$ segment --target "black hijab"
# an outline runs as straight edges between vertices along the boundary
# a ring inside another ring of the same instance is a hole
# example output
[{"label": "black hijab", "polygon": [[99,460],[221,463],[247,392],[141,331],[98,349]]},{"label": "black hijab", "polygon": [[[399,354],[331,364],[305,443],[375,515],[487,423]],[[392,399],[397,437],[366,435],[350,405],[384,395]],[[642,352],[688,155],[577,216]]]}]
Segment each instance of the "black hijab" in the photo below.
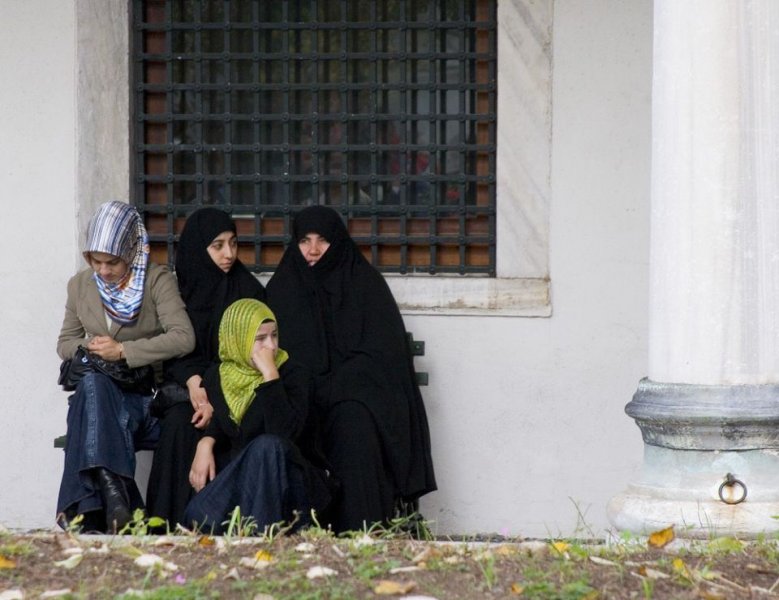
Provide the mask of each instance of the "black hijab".
[{"label": "black hijab", "polygon": [[[350,400],[362,403],[372,414],[397,487],[401,495],[410,499],[436,489],[431,457],[428,424],[422,399],[417,385],[403,321],[396,303],[382,275],[368,263],[352,239],[339,215],[330,207],[314,206],[303,210],[294,217],[293,237],[267,287],[268,301],[279,322],[280,343],[294,359],[308,366],[316,378],[317,403],[326,408],[342,401]],[[298,241],[310,233],[317,233],[331,243],[329,248],[312,268],[307,264],[298,246]]]},{"label": "black hijab", "polygon": [[240,298],[254,298],[265,302],[265,291],[262,285],[239,260],[235,261],[229,272],[225,273],[214,262],[206,249],[217,236],[226,231],[236,232],[236,226],[226,212],[215,208],[207,207],[193,212],[188,218],[180,237],[175,258],[175,268],[181,294],[196,335],[196,349],[189,355],[166,364],[166,373],[183,385],[190,376],[197,374],[202,376],[210,363],[218,360],[218,329],[222,314],[229,305]]}]

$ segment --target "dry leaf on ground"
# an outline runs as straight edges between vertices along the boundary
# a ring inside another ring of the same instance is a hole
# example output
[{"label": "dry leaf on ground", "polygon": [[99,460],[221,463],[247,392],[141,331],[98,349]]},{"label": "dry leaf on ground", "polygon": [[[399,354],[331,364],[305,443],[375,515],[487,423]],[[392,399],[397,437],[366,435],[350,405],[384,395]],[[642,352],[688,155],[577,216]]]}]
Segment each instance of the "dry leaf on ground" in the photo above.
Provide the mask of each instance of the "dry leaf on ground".
[{"label": "dry leaf on ground", "polygon": [[307,579],[312,579],[337,575],[337,571],[333,569],[327,567],[321,566],[314,566],[309,568],[306,574]]},{"label": "dry leaf on ground", "polygon": [[647,540],[649,547],[662,548],[675,539],[674,527],[670,525],[670,527],[651,533]]},{"label": "dry leaf on ground", "polygon": [[416,588],[416,583],[412,581],[406,582],[398,582],[390,580],[380,580],[374,588],[374,592],[378,595],[397,595],[406,594]]}]

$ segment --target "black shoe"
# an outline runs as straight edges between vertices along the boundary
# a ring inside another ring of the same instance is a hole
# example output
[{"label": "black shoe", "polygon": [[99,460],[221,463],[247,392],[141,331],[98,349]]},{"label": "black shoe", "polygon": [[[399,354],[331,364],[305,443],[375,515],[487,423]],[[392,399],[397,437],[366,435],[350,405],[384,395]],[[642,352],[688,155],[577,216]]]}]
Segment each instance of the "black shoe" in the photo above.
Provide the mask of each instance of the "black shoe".
[{"label": "black shoe", "polygon": [[132,519],[132,514],[129,503],[129,499],[125,484],[121,477],[110,471],[104,468],[96,468],[94,472],[103,500],[105,510],[107,530],[110,533],[116,533],[122,530]]}]

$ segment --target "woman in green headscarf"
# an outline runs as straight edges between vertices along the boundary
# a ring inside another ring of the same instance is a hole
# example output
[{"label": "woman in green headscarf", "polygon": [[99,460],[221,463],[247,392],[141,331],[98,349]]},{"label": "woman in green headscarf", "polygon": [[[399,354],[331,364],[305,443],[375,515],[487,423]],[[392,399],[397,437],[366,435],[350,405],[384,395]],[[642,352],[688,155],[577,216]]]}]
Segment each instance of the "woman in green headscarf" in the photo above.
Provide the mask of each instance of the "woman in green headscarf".
[{"label": "woman in green headscarf", "polygon": [[219,532],[232,509],[240,505],[241,515],[253,517],[260,528],[281,521],[291,521],[298,512],[299,523],[307,522],[310,510],[324,511],[330,499],[330,483],[310,415],[311,401],[311,378],[307,370],[292,360],[278,345],[278,332],[275,317],[266,305],[254,299],[241,299],[230,305],[224,313],[219,328],[219,363],[208,370],[204,377],[204,385],[214,407],[214,416],[198,445],[190,473],[190,482],[197,493],[187,507],[185,519],[187,523]]}]

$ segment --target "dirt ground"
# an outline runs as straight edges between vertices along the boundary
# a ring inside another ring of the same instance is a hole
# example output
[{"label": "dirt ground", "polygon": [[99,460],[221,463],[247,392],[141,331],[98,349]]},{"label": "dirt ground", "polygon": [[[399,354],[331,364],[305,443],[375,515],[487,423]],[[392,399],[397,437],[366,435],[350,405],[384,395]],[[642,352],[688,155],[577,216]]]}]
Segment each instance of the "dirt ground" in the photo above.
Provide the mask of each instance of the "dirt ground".
[{"label": "dirt ground", "polygon": [[0,533],[0,599],[50,597],[81,598],[247,598],[256,600],[309,599],[344,599],[385,597],[428,599],[521,598],[683,598],[779,598],[779,546],[773,541],[745,543],[728,537],[685,545],[677,542],[656,549],[639,540],[608,544],[578,544],[568,541],[422,541],[396,536],[371,536],[364,534],[342,539],[318,530],[292,536],[239,537],[179,536],[89,536],[62,532]]}]

